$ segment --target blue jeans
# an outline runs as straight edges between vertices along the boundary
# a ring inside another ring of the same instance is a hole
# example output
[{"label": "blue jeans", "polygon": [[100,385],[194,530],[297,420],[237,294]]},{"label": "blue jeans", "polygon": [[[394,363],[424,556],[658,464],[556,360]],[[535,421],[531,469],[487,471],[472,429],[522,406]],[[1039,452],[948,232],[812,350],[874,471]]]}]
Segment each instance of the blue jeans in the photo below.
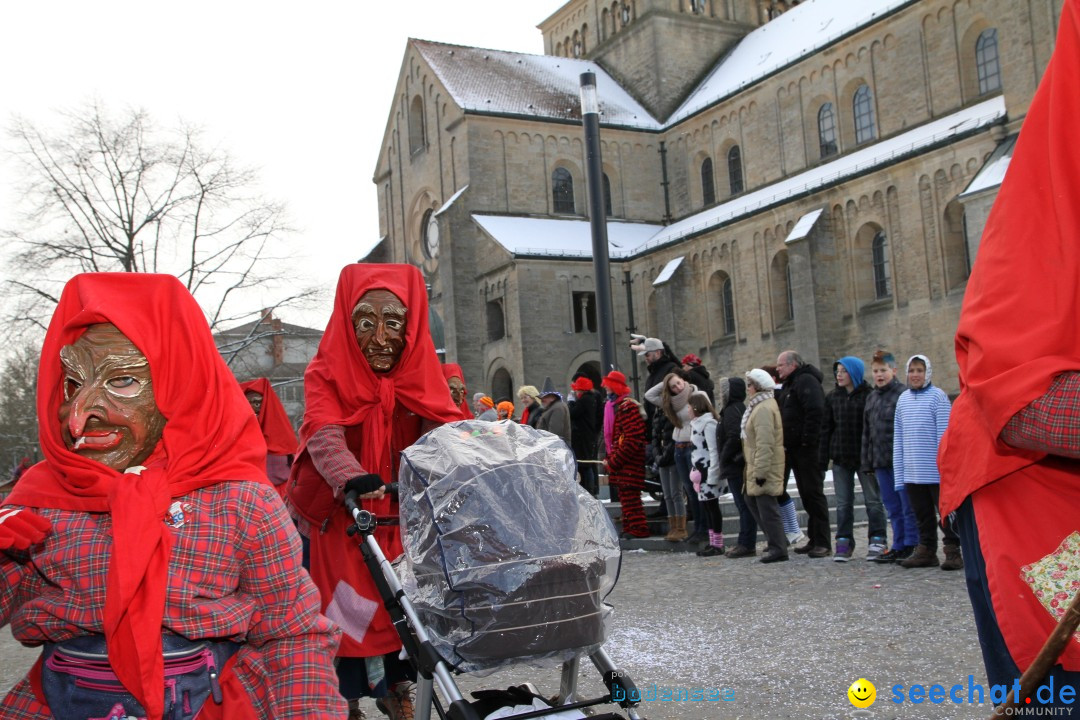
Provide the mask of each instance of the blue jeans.
[{"label": "blue jeans", "polygon": [[685,501],[683,495],[684,491],[675,464],[659,467],[659,474],[667,512],[670,517],[686,515]]},{"label": "blue jeans", "polygon": [[699,501],[690,478],[692,447],[675,448],[675,466],[677,474],[682,483],[686,495],[689,512],[694,518],[694,534],[704,533],[706,527],[704,515]]},{"label": "blue jeans", "polygon": [[893,533],[892,550],[898,551],[908,547],[915,547],[918,543],[918,530],[914,511],[911,506],[905,489],[898,490],[894,489],[894,473],[892,468],[879,468],[874,471],[881,493],[881,498],[888,514]]},{"label": "blue jeans", "polygon": [[857,472],[834,462],[832,470],[833,474],[834,490],[837,500],[837,538],[849,538],[852,543],[851,547],[855,546],[853,534],[854,480],[857,473],[859,478],[869,523],[868,536],[884,538],[886,531],[885,514],[876,477],[868,473]]},{"label": "blue jeans", "polygon": [[741,476],[729,478],[727,482],[739,514],[739,530],[737,544],[750,549],[755,549],[758,529],[756,521],[742,493],[743,480]]}]

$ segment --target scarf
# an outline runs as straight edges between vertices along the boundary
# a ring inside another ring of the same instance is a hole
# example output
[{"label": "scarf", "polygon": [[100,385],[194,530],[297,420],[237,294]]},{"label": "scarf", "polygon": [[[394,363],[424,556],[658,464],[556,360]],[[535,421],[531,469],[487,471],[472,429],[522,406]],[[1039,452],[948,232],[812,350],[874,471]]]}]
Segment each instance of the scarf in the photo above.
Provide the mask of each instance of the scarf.
[{"label": "scarf", "polygon": [[740,437],[745,440],[746,438],[746,428],[751,414],[754,408],[761,403],[774,397],[774,390],[764,390],[756,393],[752,396],[746,404],[746,408],[741,419]]}]

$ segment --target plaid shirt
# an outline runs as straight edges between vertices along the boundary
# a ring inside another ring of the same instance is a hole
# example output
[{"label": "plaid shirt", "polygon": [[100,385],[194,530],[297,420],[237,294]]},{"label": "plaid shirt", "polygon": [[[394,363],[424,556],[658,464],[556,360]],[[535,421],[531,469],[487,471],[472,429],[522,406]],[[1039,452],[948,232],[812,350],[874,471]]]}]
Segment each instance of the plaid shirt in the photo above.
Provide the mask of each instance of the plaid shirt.
[{"label": "plaid shirt", "polygon": [[1073,458],[1080,458],[1080,435],[1076,430],[1080,421],[1080,372],[1067,372],[1056,377],[1047,392],[1012,417],[1002,430],[1000,436],[1002,441],[1013,447]]},{"label": "plaid shirt", "polygon": [[[300,541],[274,488],[255,482],[225,482],[192,493],[178,500],[191,505],[183,524],[174,529],[163,628],[191,639],[229,639],[243,643],[234,667],[260,718],[345,717],[348,708],[338,692],[333,660],[341,632],[319,612],[319,594],[300,564]],[[4,578],[0,598],[0,622],[11,622],[13,637],[29,646],[103,631],[106,575],[111,545],[111,515],[43,508],[37,512],[52,522],[52,532],[33,554],[0,553],[0,574]],[[0,717],[9,720],[43,720],[51,716],[36,702],[25,678],[0,702]]]}]

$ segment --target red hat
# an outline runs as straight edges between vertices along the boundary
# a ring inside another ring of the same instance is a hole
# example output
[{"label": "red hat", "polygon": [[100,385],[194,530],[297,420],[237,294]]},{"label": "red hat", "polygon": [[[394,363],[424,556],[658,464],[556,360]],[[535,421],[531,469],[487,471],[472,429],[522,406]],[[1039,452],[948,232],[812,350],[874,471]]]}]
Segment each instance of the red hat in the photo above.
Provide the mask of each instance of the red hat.
[{"label": "red hat", "polygon": [[700,358],[696,355],[691,353],[683,357],[681,361],[681,365],[701,366],[702,362]]},{"label": "red hat", "polygon": [[629,388],[626,382],[626,376],[621,372],[613,370],[606,375],[602,382],[602,386],[611,389],[617,395],[621,396],[629,393]]},{"label": "red hat", "polygon": [[571,385],[571,389],[575,391],[589,391],[594,389],[594,385],[588,377],[583,376],[575,380]]}]

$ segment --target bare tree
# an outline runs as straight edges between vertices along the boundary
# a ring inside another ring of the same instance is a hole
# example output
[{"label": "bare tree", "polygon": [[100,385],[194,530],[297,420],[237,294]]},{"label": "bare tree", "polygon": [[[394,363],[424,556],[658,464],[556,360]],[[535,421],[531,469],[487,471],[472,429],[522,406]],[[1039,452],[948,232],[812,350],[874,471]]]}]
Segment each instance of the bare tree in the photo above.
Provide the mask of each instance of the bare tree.
[{"label": "bare tree", "polygon": [[[176,129],[161,129],[140,109],[113,116],[95,101],[64,115],[65,127],[51,133],[17,116],[10,127],[16,161],[22,166],[21,185],[24,214],[20,228],[2,233],[12,244],[8,281],[17,299],[10,319],[44,326],[63,283],[74,273],[90,271],[154,272],[176,274],[200,302],[213,328],[253,313],[235,311],[244,301],[244,292],[257,287],[262,292],[286,286],[284,240],[288,232],[283,206],[255,194],[256,172],[240,166],[222,148],[204,148],[200,130],[186,124]],[[288,296],[274,303],[279,306],[311,297],[312,290],[297,290],[290,281]],[[265,305],[264,300],[247,300],[248,307]]]},{"label": "bare tree", "polygon": [[28,344],[9,353],[0,375],[0,485],[8,480],[10,472],[23,456],[39,460],[36,409],[36,387],[40,345]]}]

